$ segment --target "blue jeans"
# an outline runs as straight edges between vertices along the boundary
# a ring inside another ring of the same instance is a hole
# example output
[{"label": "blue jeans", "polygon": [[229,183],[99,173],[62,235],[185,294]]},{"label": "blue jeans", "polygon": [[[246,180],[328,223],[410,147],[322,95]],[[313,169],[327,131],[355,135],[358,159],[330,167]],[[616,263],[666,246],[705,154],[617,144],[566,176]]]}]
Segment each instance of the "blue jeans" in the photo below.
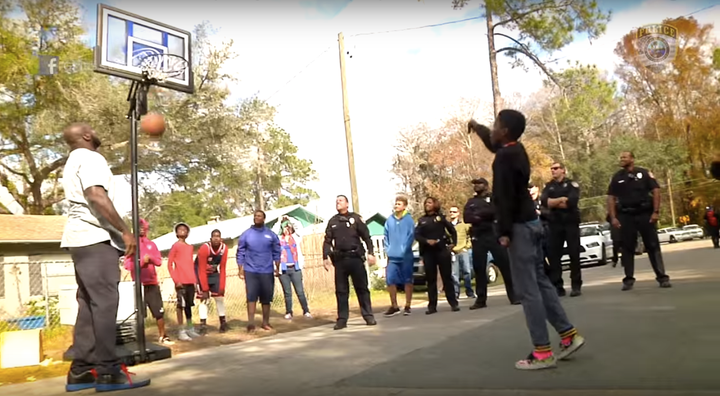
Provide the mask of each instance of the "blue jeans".
[{"label": "blue jeans", "polygon": [[296,270],[294,266],[291,266],[281,273],[279,279],[283,289],[286,309],[287,314],[293,314],[293,306],[292,289],[294,288],[304,314],[310,312],[304,290],[302,274],[302,270]]},{"label": "blue jeans", "polygon": [[517,223],[513,225],[513,236],[508,250],[512,276],[516,298],[520,299],[533,345],[537,347],[550,345],[550,341],[546,321],[550,323],[558,333],[562,333],[573,328],[567,317],[564,309],[561,304],[556,290],[545,273],[543,245],[544,232],[542,224],[538,220],[525,223]]},{"label": "blue jeans", "polygon": [[452,272],[454,287],[456,295],[460,295],[460,284],[459,282],[461,272],[462,274],[467,297],[468,296],[473,296],[474,292],[472,287],[471,268],[472,262],[471,264],[469,253],[467,251],[454,254],[454,259],[452,263]]}]

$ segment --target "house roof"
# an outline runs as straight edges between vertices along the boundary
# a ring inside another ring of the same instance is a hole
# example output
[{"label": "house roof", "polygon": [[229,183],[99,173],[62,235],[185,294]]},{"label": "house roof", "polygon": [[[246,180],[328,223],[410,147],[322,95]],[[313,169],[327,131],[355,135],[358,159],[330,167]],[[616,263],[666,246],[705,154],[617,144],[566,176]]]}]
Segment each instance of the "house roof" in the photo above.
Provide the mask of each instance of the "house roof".
[{"label": "house roof", "polygon": [[375,213],[369,217],[365,218],[365,223],[375,222],[379,223],[383,225],[387,220],[387,216],[386,216],[379,212]]},{"label": "house roof", "polygon": [[63,231],[67,220],[67,216],[49,215],[0,215],[0,221],[3,225],[0,228],[0,243],[36,243],[61,242]]},{"label": "house roof", "polygon": [[[211,233],[214,229],[219,229],[224,239],[236,239],[245,231],[253,225],[253,215],[226,220],[215,223],[198,226],[191,226],[191,230],[186,242],[191,245],[199,245],[209,241]],[[323,222],[323,219],[299,205],[293,205],[287,207],[266,211],[266,225],[272,228],[278,220],[283,216],[289,216],[300,222],[303,227],[307,227],[317,223]],[[154,239],[154,241],[161,252],[168,251],[177,240],[175,232],[171,232]]]}]

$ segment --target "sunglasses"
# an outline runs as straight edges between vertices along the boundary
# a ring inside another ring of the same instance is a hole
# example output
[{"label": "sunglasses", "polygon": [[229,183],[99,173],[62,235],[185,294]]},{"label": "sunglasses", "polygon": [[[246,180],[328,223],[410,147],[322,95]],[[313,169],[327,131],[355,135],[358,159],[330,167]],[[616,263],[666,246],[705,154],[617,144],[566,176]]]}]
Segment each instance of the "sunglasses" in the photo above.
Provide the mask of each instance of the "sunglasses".
[{"label": "sunglasses", "polygon": [[451,211],[449,212],[453,214],[458,213],[458,211]]}]

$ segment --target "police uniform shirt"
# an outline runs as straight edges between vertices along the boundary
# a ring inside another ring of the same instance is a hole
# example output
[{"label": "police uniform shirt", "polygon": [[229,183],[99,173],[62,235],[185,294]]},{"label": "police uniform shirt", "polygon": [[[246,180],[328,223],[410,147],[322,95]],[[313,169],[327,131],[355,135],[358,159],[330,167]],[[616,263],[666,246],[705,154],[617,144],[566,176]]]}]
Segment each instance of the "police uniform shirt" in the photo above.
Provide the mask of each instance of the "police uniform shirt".
[{"label": "police uniform shirt", "polygon": [[[578,183],[565,177],[562,181],[553,180],[546,184],[541,195],[541,200],[542,206],[549,209],[549,215],[547,220],[551,223],[580,223],[580,212],[578,206],[580,192]],[[548,199],[555,199],[567,196],[568,200],[568,208],[549,208]]]},{"label": "police uniform shirt", "polygon": [[[435,249],[445,248],[448,244],[457,245],[457,233],[452,223],[447,220],[444,216],[437,214],[432,215],[425,215],[419,219],[415,232],[415,238],[420,244],[421,251],[431,248],[437,248]],[[429,240],[438,240],[440,241],[431,247],[427,244]],[[447,234],[450,233],[450,241],[448,241]]]},{"label": "police uniform shirt", "polygon": [[631,171],[624,169],[619,170],[612,178],[608,190],[608,195],[616,197],[618,208],[621,212],[624,210],[630,210],[648,212],[653,212],[653,206],[652,191],[659,188],[659,185],[650,171],[640,167],[636,167]]},{"label": "police uniform shirt", "polygon": [[323,259],[327,259],[332,252],[356,252],[360,255],[364,255],[365,251],[362,245],[361,241],[365,242],[368,250],[368,254],[373,255],[373,244],[367,226],[359,215],[355,213],[349,212],[343,215],[338,213],[329,220],[326,228],[323,249]]}]

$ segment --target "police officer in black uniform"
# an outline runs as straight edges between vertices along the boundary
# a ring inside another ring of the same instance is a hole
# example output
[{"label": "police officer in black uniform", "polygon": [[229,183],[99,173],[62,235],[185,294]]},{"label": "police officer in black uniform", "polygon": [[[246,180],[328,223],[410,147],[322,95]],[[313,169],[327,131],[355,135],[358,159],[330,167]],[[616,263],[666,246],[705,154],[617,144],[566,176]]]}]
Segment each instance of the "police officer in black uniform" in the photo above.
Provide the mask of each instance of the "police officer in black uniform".
[{"label": "police officer in black uniform", "polygon": [[495,223],[495,210],[487,180],[483,178],[472,180],[475,196],[469,199],[464,208],[463,215],[464,221],[471,225],[472,257],[476,281],[476,302],[469,308],[473,310],[487,307],[487,261],[488,251],[492,254],[495,264],[501,272],[505,285],[507,296],[511,303],[515,305],[519,303],[514,294],[507,250],[499,244]]},{"label": "police officer in black uniform", "polygon": [[457,241],[457,233],[453,224],[446,219],[441,210],[439,201],[429,196],[424,203],[425,215],[419,219],[415,231],[415,238],[419,244],[419,251],[424,264],[429,304],[426,313],[428,315],[436,313],[438,300],[437,275],[439,271],[444,286],[446,298],[454,313],[460,310],[458,302],[453,285],[452,272],[452,259],[451,252]]},{"label": "police officer in black uniform", "polygon": [[372,326],[377,324],[372,311],[370,293],[368,286],[368,275],[364,265],[365,255],[365,249],[360,241],[364,242],[368,250],[368,260],[371,265],[375,263],[375,258],[373,254],[373,245],[368,228],[359,215],[348,211],[348,200],[346,196],[340,194],[336,199],[336,208],[338,213],[329,220],[326,228],[323,249],[324,268],[328,271],[333,265],[335,269],[335,282],[338,316],[334,330],[346,329],[349,315],[349,277],[351,278],[359,303],[362,315],[367,325]]},{"label": "police officer in black uniform", "polygon": [[580,260],[580,234],[579,230],[580,218],[580,212],[578,206],[580,191],[577,183],[567,178],[565,167],[559,163],[554,163],[551,167],[553,180],[546,184],[541,195],[542,208],[549,209],[548,220],[549,227],[548,250],[550,264],[548,272],[548,276],[558,292],[558,296],[564,296],[566,292],[563,285],[561,260],[564,252],[563,245],[567,242],[567,252],[570,259],[571,297],[580,296],[582,283]]},{"label": "police officer in black uniform", "polygon": [[645,169],[635,166],[633,152],[626,151],[620,154],[620,165],[623,169],[617,172],[612,178],[609,186],[607,204],[612,226],[620,229],[622,241],[622,263],[625,273],[622,291],[632,290],[635,281],[634,274],[634,255],[637,242],[637,234],[639,233],[644,244],[657,280],[661,288],[670,288],[671,284],[665,270],[656,228],[660,207],[660,193],[659,186],[652,173]]}]

